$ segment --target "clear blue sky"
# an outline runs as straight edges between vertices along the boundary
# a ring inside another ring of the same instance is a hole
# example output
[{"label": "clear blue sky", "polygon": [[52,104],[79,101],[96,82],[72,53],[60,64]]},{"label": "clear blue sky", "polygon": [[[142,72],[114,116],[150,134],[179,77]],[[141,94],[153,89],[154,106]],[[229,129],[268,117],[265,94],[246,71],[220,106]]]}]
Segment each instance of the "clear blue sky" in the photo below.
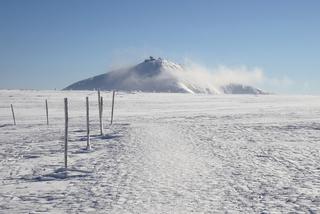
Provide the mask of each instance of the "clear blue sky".
[{"label": "clear blue sky", "polygon": [[218,1],[210,0],[159,0],[155,1],[87,0],[0,0],[0,88],[60,89],[75,81],[105,72],[114,64],[138,62],[146,56],[151,55],[164,57],[181,63],[185,57],[210,67],[218,65],[260,67],[269,78],[287,78],[295,84],[273,85],[275,91],[290,93],[307,93],[320,94],[320,1],[286,0],[251,1],[247,0],[222,0]]}]

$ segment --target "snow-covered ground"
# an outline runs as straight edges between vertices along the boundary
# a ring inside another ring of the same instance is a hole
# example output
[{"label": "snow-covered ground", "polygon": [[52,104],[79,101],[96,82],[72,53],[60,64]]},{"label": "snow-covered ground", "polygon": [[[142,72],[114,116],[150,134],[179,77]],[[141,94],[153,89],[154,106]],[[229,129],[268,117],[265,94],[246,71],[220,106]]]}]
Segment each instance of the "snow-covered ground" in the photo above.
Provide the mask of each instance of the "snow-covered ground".
[{"label": "snow-covered ground", "polygon": [[[259,96],[207,95],[143,93],[128,94],[117,92],[115,106],[115,124],[109,126],[110,116],[111,93],[103,91],[104,103],[104,117],[105,136],[99,136],[98,121],[97,94],[91,91],[36,91],[0,90],[0,213],[192,213],[287,213],[291,211],[298,213],[320,213],[320,96],[279,96],[275,95]],[[61,169],[63,165],[63,154],[64,118],[63,97],[68,97],[70,122],[69,163],[70,169],[65,177]],[[85,96],[90,96],[90,105],[92,142],[92,149],[89,153],[83,150],[86,146],[85,103]],[[48,98],[50,125],[46,125],[44,100]],[[10,103],[14,104],[17,126],[12,126]]]}]

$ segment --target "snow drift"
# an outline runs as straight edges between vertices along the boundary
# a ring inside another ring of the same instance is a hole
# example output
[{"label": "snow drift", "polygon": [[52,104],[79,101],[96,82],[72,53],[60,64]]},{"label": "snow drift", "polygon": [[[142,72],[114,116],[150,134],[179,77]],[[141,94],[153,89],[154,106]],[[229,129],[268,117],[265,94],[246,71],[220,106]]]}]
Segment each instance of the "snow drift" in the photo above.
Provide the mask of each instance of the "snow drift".
[{"label": "snow drift", "polygon": [[261,90],[250,86],[237,83],[228,83],[225,85],[216,84],[212,75],[202,71],[196,71],[194,70],[161,58],[156,59],[152,57],[139,64],[129,68],[115,70],[110,72],[77,82],[65,88],[64,90],[93,90],[97,89],[106,90],[134,91],[153,92],[193,93],[216,94],[266,94]]}]

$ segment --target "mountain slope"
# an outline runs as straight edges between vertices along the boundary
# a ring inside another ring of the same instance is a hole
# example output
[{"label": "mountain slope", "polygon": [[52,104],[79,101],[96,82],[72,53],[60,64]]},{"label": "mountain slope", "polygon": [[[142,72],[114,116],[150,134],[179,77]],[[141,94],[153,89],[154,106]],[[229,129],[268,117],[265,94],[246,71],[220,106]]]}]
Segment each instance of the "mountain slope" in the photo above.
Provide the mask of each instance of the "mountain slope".
[{"label": "mountain slope", "polygon": [[160,92],[186,92],[186,90],[182,88],[172,74],[164,68],[165,61],[160,59],[156,60],[152,58],[144,61],[144,62],[132,67],[126,69],[122,69],[113,71],[87,79],[77,82],[65,88],[65,90],[92,90],[96,89],[109,90],[136,91],[153,92],[153,91]]},{"label": "mountain slope", "polygon": [[211,82],[204,83],[196,80],[189,75],[184,67],[178,64],[160,58],[156,59],[151,57],[143,62],[135,66],[129,68],[116,70],[77,82],[65,88],[64,90],[93,90],[97,89],[106,90],[134,91],[153,92],[163,92],[186,93],[194,93],[217,94],[225,93],[228,94],[264,94],[261,90],[248,86],[244,86],[233,84],[221,87],[215,87]]},{"label": "mountain slope", "polygon": [[255,87],[240,84],[236,84],[232,83],[234,84],[229,84],[221,87],[221,91],[222,90],[224,94],[269,94],[257,88],[253,88]]}]

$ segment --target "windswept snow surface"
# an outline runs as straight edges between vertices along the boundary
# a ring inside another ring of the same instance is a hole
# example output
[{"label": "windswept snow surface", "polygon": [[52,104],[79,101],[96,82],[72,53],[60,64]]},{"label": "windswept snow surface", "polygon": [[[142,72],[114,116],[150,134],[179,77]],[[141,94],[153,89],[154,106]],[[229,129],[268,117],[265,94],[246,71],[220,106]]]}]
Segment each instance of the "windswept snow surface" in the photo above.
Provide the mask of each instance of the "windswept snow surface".
[{"label": "windswept snow surface", "polygon": [[[105,134],[99,137],[98,122],[97,93],[92,91],[13,91],[1,90],[0,98],[0,213],[193,213],[320,213],[320,97],[312,96],[293,96],[205,95],[162,93],[117,93],[115,104],[115,124],[109,126],[111,92],[102,92],[105,102],[104,110]],[[68,97],[70,122],[69,135],[69,162],[70,170],[66,173],[61,169],[63,162],[64,110],[63,111],[63,97]],[[85,101],[87,95],[90,99],[92,147],[91,152],[86,152]],[[44,100],[48,98],[50,125],[46,126]],[[17,126],[12,126],[10,103],[14,104]]]}]

